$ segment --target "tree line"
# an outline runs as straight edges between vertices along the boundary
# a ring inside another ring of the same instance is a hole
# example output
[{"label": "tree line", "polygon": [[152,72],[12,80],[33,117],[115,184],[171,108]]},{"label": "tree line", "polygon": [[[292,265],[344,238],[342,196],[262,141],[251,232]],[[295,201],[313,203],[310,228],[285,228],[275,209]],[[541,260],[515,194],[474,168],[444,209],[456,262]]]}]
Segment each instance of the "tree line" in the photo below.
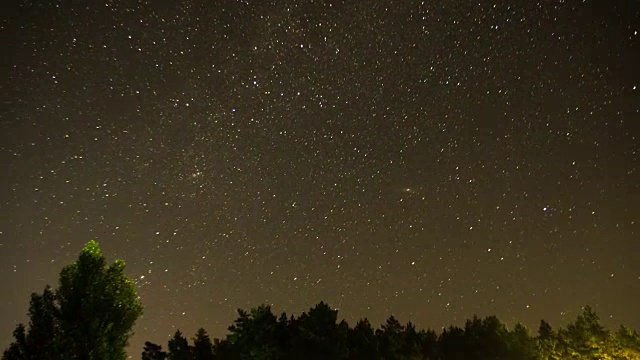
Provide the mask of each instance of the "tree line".
[{"label": "tree line", "polygon": [[[162,345],[146,341],[140,357],[144,360],[289,360],[298,359],[321,360],[486,360],[617,359],[640,360],[640,334],[624,325],[614,332],[605,328],[592,308],[586,306],[574,321],[554,330],[549,323],[542,321],[535,336],[522,323],[509,327],[494,316],[482,318],[475,316],[465,322],[464,326],[451,326],[440,331],[418,329],[410,322],[403,325],[392,315],[377,329],[365,317],[352,326],[338,319],[338,311],[322,302],[298,316],[275,315],[269,306],[261,305],[247,311],[238,309],[238,316],[223,339],[211,339],[202,327],[190,340],[178,330],[168,341],[164,351]],[[135,322],[142,314],[142,306],[133,282],[124,273],[124,261],[118,260],[108,267],[96,241],[90,241],[82,250],[77,261],[63,268],[60,274],[58,287],[55,291],[47,285],[42,294],[32,294],[28,313],[29,325],[18,324],[13,332],[14,342],[4,351],[2,360],[122,360],[127,358],[126,350]]]},{"label": "tree line", "polygon": [[456,360],[461,359],[490,360],[585,359],[640,359],[640,338],[637,332],[623,326],[613,333],[599,323],[598,315],[589,307],[585,307],[574,322],[555,330],[546,322],[542,320],[536,337],[521,323],[509,328],[494,316],[469,318],[463,327],[451,326],[438,333],[432,330],[418,330],[411,322],[403,324],[391,315],[380,328],[375,329],[367,319],[360,320],[352,327],[344,320],[338,322],[338,312],[322,302],[299,316],[274,315],[269,306],[262,305],[248,311],[240,310],[237,318],[224,339],[211,340],[204,329],[199,329],[190,343],[179,330],[168,342],[166,352],[157,344],[146,342],[142,356],[142,360],[287,360],[299,359],[320,360],[333,359],[356,360]]}]

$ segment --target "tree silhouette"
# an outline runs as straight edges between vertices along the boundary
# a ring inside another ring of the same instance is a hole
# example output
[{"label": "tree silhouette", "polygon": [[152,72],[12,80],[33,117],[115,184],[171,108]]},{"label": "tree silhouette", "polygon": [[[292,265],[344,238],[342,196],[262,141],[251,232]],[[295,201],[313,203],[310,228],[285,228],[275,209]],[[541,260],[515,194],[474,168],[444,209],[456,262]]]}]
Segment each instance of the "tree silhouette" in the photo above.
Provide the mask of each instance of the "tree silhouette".
[{"label": "tree silhouette", "polygon": [[213,348],[213,344],[210,338],[204,329],[200,328],[196,333],[194,339],[193,352],[193,356],[195,360],[214,360]]},{"label": "tree silhouette", "polygon": [[308,313],[304,313],[293,323],[297,328],[297,335],[293,344],[293,348],[294,354],[310,359],[345,359],[348,353],[347,344],[348,325],[344,323],[337,324],[337,310],[332,310],[325,302],[321,302],[314,307],[310,309]]},{"label": "tree silhouette", "polygon": [[376,333],[378,340],[380,354],[385,359],[393,360],[398,359],[401,355],[401,349],[403,345],[403,336],[404,328],[394,316],[390,316],[386,321],[386,323]]},{"label": "tree silhouette", "polygon": [[90,240],[82,250],[77,261],[63,268],[59,277],[59,287],[55,292],[47,285],[42,295],[32,294],[29,311],[30,321],[28,331],[23,325],[19,325],[14,332],[15,342],[4,352],[3,359],[7,360],[20,359],[119,360],[128,358],[125,351],[134,323],[141,314],[142,308],[132,281],[124,273],[125,263],[121,260],[117,260],[108,268],[97,242]]},{"label": "tree silhouette", "polygon": [[4,351],[2,359],[5,360],[16,360],[29,359],[32,357],[27,352],[28,350],[26,336],[26,330],[23,324],[18,324],[13,332],[13,334],[15,341]]},{"label": "tree silhouette", "polygon": [[231,349],[227,349],[226,358],[253,359],[271,359],[277,356],[278,347],[276,341],[276,325],[277,321],[269,306],[262,305],[247,312],[242,310],[238,310],[239,317],[229,329],[230,333],[226,339],[233,345]]},{"label": "tree silhouette", "polygon": [[297,317],[282,313],[277,319],[269,306],[262,305],[247,311],[238,309],[238,317],[230,327],[226,338],[210,340],[204,329],[199,329],[194,338],[194,345],[190,347],[185,337],[178,331],[169,342],[169,359],[184,360],[252,360],[256,359],[283,360],[305,359],[386,360],[552,360],[573,359],[577,360],[598,359],[635,360],[640,359],[640,337],[637,332],[623,326],[616,332],[607,331],[599,322],[597,315],[587,306],[573,323],[554,331],[547,322],[542,321],[536,338],[523,324],[516,324],[510,329],[495,316],[490,316],[483,319],[475,316],[465,322],[464,328],[452,326],[443,330],[439,336],[434,330],[418,330],[413,323],[402,324],[391,315],[379,329],[375,330],[367,319],[362,319],[352,328],[344,321],[338,322],[338,312],[322,302]]},{"label": "tree silhouette", "polygon": [[371,323],[366,318],[357,322],[354,328],[348,330],[347,340],[349,352],[349,360],[373,360],[378,358],[378,341]]},{"label": "tree silhouette", "polygon": [[57,319],[58,315],[58,310],[55,303],[55,295],[48,285],[44,290],[42,295],[36,294],[32,294],[28,313],[30,319],[28,332],[22,323],[18,325],[13,334],[16,340],[4,354],[3,359],[62,359],[58,342],[61,337],[59,326]]},{"label": "tree silhouette", "polygon": [[518,322],[510,333],[509,342],[509,356],[514,359],[531,360],[539,359],[538,353],[539,354],[538,344],[534,341],[528,328]]},{"label": "tree silhouette", "polygon": [[443,330],[438,339],[439,347],[439,353],[441,358],[446,359],[458,360],[459,359],[465,359],[465,330],[455,326],[451,326],[448,328]]},{"label": "tree silhouette", "polygon": [[192,350],[188,343],[188,340],[182,334],[178,329],[174,335],[172,339],[169,340],[168,345],[168,349],[167,360],[192,360]]},{"label": "tree silhouette", "polygon": [[489,316],[482,320],[475,316],[466,322],[465,329],[465,349],[469,352],[473,354],[474,358],[479,360],[486,359],[504,359],[508,358],[507,328],[494,316]]},{"label": "tree silhouette", "polygon": [[162,346],[147,341],[144,345],[144,349],[142,355],[142,360],[165,360],[167,356],[166,352],[162,351]]},{"label": "tree silhouette", "polygon": [[427,360],[434,360],[438,358],[438,336],[435,331],[429,329],[425,331],[423,329],[420,333],[420,352],[422,359]]}]

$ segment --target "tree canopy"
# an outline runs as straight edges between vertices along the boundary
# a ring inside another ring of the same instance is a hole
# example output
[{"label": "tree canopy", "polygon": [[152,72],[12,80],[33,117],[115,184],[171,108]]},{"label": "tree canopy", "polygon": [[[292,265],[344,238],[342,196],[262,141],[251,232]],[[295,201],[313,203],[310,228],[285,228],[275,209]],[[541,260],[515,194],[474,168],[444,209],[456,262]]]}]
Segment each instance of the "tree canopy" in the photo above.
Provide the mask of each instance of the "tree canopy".
[{"label": "tree canopy", "polygon": [[[338,313],[323,302],[297,317],[273,314],[269,306],[262,305],[247,311],[240,309],[237,318],[224,339],[215,339],[212,343],[203,328],[197,331],[193,346],[189,345],[186,338],[178,331],[168,344],[167,359],[202,360],[250,360],[259,359],[282,360],[304,359],[349,360],[555,360],[565,359],[582,360],[608,359],[625,360],[640,359],[640,337],[637,332],[623,326],[616,332],[611,332],[603,327],[593,309],[587,306],[574,322],[554,330],[549,323],[542,321],[537,336],[532,335],[527,327],[518,323],[510,328],[493,315],[483,318],[475,316],[467,320],[463,327],[451,326],[442,330],[439,334],[432,330],[419,330],[411,322],[404,324],[391,315],[378,329],[374,329],[368,319],[362,319],[352,328],[344,321],[338,321]],[[164,360],[163,354],[150,359],[143,354],[143,360]]]},{"label": "tree canopy", "polygon": [[133,282],[124,274],[125,262],[118,260],[108,267],[97,242],[92,240],[88,242],[81,252],[77,261],[64,267],[60,273],[58,287],[55,291],[47,285],[42,294],[32,294],[29,310],[29,327],[19,324],[14,331],[15,340],[3,354],[3,360],[41,359],[62,360],[119,360],[128,358],[125,349],[132,334],[132,327],[142,312],[142,305],[139,299]]}]

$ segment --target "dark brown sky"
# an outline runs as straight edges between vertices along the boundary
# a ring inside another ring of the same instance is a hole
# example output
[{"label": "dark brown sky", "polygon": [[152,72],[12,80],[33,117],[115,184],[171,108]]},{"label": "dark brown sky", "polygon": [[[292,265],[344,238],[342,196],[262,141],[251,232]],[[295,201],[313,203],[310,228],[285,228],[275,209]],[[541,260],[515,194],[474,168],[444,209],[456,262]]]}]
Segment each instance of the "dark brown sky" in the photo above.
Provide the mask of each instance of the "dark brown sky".
[{"label": "dark brown sky", "polygon": [[574,318],[582,305],[591,304],[609,327],[624,323],[640,330],[636,300],[640,297],[640,194],[638,168],[640,113],[640,15],[638,2],[516,1],[478,2],[456,1],[286,1],[273,5],[266,1],[188,1],[117,1],[73,7],[70,1],[24,2],[2,21],[4,75],[0,161],[4,167],[0,232],[0,345],[7,346],[15,323],[25,321],[29,294],[57,281],[59,269],[74,259],[88,239],[98,239],[108,259],[123,258],[146,306],[129,353],[138,354],[145,339],[163,343],[178,327],[190,336],[202,325],[214,336],[222,336],[239,308],[271,303],[275,310],[299,313],[324,299],[350,322],[366,316],[376,325],[392,314],[426,328],[460,323],[469,316],[495,314],[507,322],[521,321],[534,328],[542,317],[557,325]]}]

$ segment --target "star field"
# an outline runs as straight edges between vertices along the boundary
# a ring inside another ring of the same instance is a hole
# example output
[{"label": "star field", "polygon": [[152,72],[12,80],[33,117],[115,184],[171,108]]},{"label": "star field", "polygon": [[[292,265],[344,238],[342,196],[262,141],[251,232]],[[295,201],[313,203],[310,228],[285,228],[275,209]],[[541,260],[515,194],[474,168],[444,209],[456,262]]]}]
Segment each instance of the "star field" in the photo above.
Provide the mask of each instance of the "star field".
[{"label": "star field", "polygon": [[4,165],[0,227],[1,344],[8,345],[14,323],[25,321],[29,294],[55,284],[62,265],[74,260],[86,241],[96,238],[108,259],[123,258],[144,303],[144,316],[136,325],[130,353],[138,355],[145,340],[163,342],[178,328],[191,336],[199,326],[219,337],[235,317],[235,309],[273,303],[274,310],[299,313],[324,300],[350,322],[366,316],[377,325],[390,315],[431,328],[458,323],[476,313],[536,326],[541,318],[556,324],[572,318],[584,304],[591,304],[607,324],[640,328],[636,302],[640,295],[640,179],[638,172],[640,108],[640,7],[637,2],[551,1],[530,2],[344,1],[223,1],[216,4],[194,0],[183,2],[109,1],[80,5],[62,1],[20,2],[2,19],[4,79],[0,162]]}]

